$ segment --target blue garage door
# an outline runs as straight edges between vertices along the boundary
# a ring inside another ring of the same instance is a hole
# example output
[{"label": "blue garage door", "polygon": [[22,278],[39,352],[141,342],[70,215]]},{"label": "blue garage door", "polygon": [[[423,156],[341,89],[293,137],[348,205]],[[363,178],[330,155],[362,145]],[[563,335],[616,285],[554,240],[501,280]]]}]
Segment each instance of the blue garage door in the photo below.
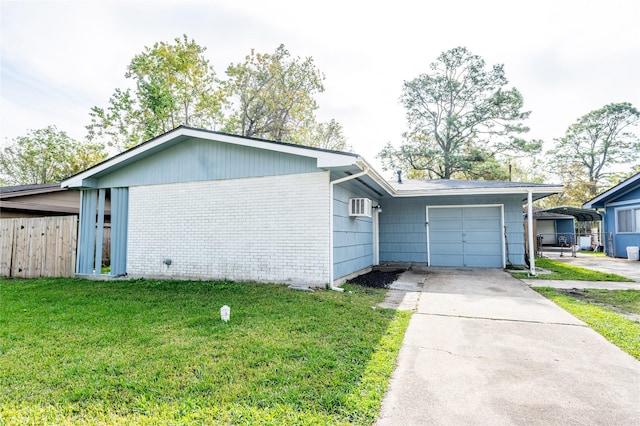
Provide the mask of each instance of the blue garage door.
[{"label": "blue garage door", "polygon": [[503,267],[502,220],[501,206],[491,206],[489,207],[453,207],[439,208],[435,207],[427,208],[429,256],[430,266],[485,267]]}]

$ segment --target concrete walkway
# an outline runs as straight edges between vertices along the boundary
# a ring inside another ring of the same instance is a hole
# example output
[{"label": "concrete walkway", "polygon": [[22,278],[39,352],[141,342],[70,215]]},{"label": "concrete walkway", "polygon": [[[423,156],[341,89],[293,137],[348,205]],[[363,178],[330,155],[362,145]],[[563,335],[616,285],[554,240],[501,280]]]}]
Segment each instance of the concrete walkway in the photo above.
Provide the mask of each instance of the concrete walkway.
[{"label": "concrete walkway", "polygon": [[524,279],[523,282],[532,287],[550,287],[560,289],[587,289],[585,288],[597,289],[618,290],[631,289],[640,290],[640,282],[619,282],[597,281],[585,281],[563,280]]},{"label": "concrete walkway", "polygon": [[620,275],[640,283],[640,261],[631,261],[627,259],[614,258],[603,256],[597,256],[589,254],[577,253],[575,258],[565,254],[561,258],[557,252],[544,252],[545,256],[553,260],[588,269],[595,270],[606,273],[612,273]]},{"label": "concrete walkway", "polygon": [[640,424],[640,362],[623,352],[571,315],[502,270],[438,268],[430,268],[417,278],[425,282],[400,352],[397,366],[384,399],[378,425],[550,425],[623,425]]}]

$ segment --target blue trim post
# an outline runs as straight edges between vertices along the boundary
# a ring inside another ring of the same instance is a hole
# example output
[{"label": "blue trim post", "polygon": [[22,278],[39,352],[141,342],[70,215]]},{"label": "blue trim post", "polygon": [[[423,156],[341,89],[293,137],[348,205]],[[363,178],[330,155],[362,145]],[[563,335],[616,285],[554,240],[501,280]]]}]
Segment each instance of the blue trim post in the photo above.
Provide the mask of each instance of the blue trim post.
[{"label": "blue trim post", "polygon": [[126,274],[127,242],[128,216],[128,188],[111,188],[111,273],[112,276],[121,276]]},{"label": "blue trim post", "polygon": [[98,208],[96,232],[95,254],[94,271],[95,274],[99,275],[101,274],[102,262],[103,240],[104,234],[104,217],[105,207],[106,189],[98,189]]},{"label": "blue trim post", "polygon": [[80,226],[78,242],[76,274],[92,274],[93,272],[95,243],[96,215],[98,192],[97,190],[81,190],[80,213]]}]

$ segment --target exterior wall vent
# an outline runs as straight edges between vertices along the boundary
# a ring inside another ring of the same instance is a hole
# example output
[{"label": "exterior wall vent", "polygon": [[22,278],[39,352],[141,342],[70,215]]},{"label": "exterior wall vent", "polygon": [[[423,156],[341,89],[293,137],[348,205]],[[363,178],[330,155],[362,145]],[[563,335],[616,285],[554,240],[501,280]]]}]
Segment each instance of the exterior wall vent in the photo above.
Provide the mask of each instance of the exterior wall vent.
[{"label": "exterior wall vent", "polygon": [[357,217],[359,216],[372,217],[372,201],[367,198],[353,198],[349,200],[349,216]]}]

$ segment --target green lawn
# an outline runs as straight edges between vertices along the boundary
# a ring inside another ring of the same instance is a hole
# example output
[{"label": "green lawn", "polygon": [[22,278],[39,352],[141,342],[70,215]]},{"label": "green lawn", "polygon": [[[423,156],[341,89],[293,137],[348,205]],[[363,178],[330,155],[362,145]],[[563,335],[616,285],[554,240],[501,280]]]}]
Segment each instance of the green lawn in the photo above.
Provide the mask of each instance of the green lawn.
[{"label": "green lawn", "polygon": [[530,277],[527,272],[523,272],[513,273],[513,276],[520,279],[532,279],[532,278],[545,280],[570,280],[593,281],[605,281],[628,282],[633,282],[633,280],[627,278],[613,273],[606,273],[578,267],[561,262],[543,258],[536,258],[535,263],[537,268],[542,268],[553,273],[539,273],[534,277]]},{"label": "green lawn", "polygon": [[546,287],[534,288],[534,289],[586,323],[603,336],[629,354],[640,360],[640,322],[624,317],[624,313],[640,314],[640,290],[577,290],[563,291]]},{"label": "green lawn", "polygon": [[579,250],[578,253],[592,256],[599,257],[606,257],[606,255],[604,252],[600,251],[583,250]]},{"label": "green lawn", "polygon": [[[384,298],[384,292],[351,286],[352,293],[288,291],[285,286],[235,283],[139,280],[131,281],[93,281],[70,279],[37,279],[0,281],[0,424],[372,424],[375,420],[411,314],[373,307]],[[231,322],[220,321],[219,308],[225,304],[231,306]]]}]

